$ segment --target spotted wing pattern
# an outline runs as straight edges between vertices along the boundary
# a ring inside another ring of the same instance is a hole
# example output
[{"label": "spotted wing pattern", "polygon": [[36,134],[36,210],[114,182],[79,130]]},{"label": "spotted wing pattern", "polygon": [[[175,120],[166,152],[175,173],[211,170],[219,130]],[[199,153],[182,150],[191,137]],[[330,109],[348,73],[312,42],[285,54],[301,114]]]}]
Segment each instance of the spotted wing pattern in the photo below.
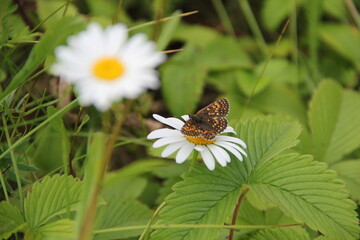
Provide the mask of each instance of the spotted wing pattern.
[{"label": "spotted wing pattern", "polygon": [[189,115],[190,119],[185,123],[181,130],[181,132],[185,135],[193,137],[201,137],[207,140],[211,140],[215,138],[216,135],[222,132],[226,129],[228,123],[225,117],[229,111],[229,103],[227,99],[220,99],[203,108],[193,115]]}]

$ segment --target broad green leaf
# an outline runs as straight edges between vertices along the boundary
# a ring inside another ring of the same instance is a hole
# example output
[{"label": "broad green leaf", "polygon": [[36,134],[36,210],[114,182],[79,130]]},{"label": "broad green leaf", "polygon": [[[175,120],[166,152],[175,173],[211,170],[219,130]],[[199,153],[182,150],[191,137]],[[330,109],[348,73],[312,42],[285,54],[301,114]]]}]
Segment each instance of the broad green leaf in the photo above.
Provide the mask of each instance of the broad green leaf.
[{"label": "broad green leaf", "polygon": [[[156,224],[224,224],[227,218],[234,209],[236,202],[241,190],[241,184],[244,183],[244,179],[236,175],[236,171],[231,171],[230,167],[226,168],[218,167],[215,171],[211,172],[203,165],[197,164],[191,172],[183,175],[184,180],[176,184],[173,188],[174,192],[165,199],[166,204],[160,214],[160,219]],[[208,240],[215,239],[220,229],[173,229],[170,228],[166,229],[157,230],[151,235],[151,239],[170,239],[174,240],[181,239],[206,239]],[[233,159],[232,161],[238,161]]]},{"label": "broad green leaf", "polygon": [[336,172],[328,169],[324,163],[312,161],[312,156],[300,156],[296,154],[288,154],[273,159],[265,164],[256,168],[250,178],[248,187],[255,192],[257,196],[263,200],[277,205],[287,215],[293,217],[296,221],[305,223],[311,228],[324,234],[334,239],[356,239],[359,235],[359,229],[355,210],[356,204],[348,198],[349,194],[345,188],[343,182],[336,178]]},{"label": "broad green leaf", "polygon": [[192,45],[187,45],[184,51],[177,54],[164,64],[160,69],[162,76],[162,93],[166,103],[171,113],[178,116],[190,113],[194,111],[198,103],[203,90],[205,79],[207,72],[206,68],[199,65],[197,61],[198,57],[198,50]]},{"label": "broad green leaf", "polygon": [[201,52],[198,57],[199,57],[198,61],[203,66],[210,70],[225,70],[237,68],[248,68],[252,67],[253,63],[251,59],[248,55],[239,41],[230,37],[219,37],[207,45]]},{"label": "broad green leaf", "polygon": [[121,197],[115,198],[113,197],[109,199],[107,204],[100,207],[96,218],[95,229],[95,239],[103,240],[106,239],[119,239],[132,237],[141,235],[142,229],[135,230],[115,231],[104,233],[96,233],[96,230],[111,228],[122,227],[128,227],[138,225],[145,225],[151,217],[152,211],[148,207],[133,199],[125,197]]},{"label": "broad green leaf", "polygon": [[255,119],[257,120],[250,121],[245,124],[240,124],[235,127],[239,137],[248,145],[246,150],[248,157],[244,162],[244,167],[238,165],[238,170],[242,172],[247,176],[251,175],[253,170],[263,165],[277,155],[285,150],[295,146],[298,142],[297,138],[300,134],[301,128],[299,124],[290,122],[286,123],[274,121],[270,119]]},{"label": "broad green leaf", "polygon": [[3,201],[1,202],[0,203],[0,239],[6,239],[8,238],[14,233],[21,230],[25,225],[24,219],[19,209],[7,202]]},{"label": "broad green leaf", "polygon": [[[306,115],[306,110],[304,105],[298,92],[296,92],[292,89],[283,84],[276,83],[272,83],[263,91],[257,95],[253,97],[249,105],[255,108],[260,109],[266,113],[270,113],[286,115],[301,122],[301,123],[306,124],[307,120]],[[283,100],[286,99],[286,101]]]},{"label": "broad green leaf", "polygon": [[110,172],[106,175],[105,179],[103,184],[105,188],[110,185],[115,185],[120,181],[121,181],[141,175],[152,171],[160,167],[169,165],[168,161],[156,159],[146,159],[144,160],[139,160],[121,168],[121,169]]},{"label": "broad green leaf", "polygon": [[355,200],[360,201],[360,159],[355,159],[357,160],[351,160],[341,161],[330,166],[333,169],[338,173],[340,179],[341,179],[345,182],[346,186],[346,187],[350,192],[351,197]]},{"label": "broad green leaf", "polygon": [[258,231],[256,234],[249,238],[252,240],[290,240],[288,239],[295,240],[309,240],[311,239],[305,229],[304,229],[300,227],[280,227],[278,228],[266,229]]},{"label": "broad green leaf", "polygon": [[212,28],[200,25],[190,24],[181,23],[175,33],[174,38],[180,40],[184,41],[184,42],[193,44],[198,47],[203,48],[208,44],[220,36],[220,34]]},{"label": "broad green leaf", "polygon": [[324,11],[329,14],[339,19],[340,20],[345,20],[347,16],[346,15],[347,13],[345,3],[344,1],[332,0],[325,0],[327,1],[322,1]]},{"label": "broad green leaf", "polygon": [[51,28],[47,30],[40,40],[39,43],[34,46],[31,52],[24,65],[19,72],[15,75],[10,83],[4,91],[0,95],[0,102],[9,94],[13,91],[18,88],[25,83],[28,78],[45,60],[47,56],[53,52],[56,46],[64,42],[68,35],[72,33],[76,32],[80,30],[84,27],[84,23],[80,21],[76,18],[68,18],[66,17],[53,24]]},{"label": "broad green leaf", "polygon": [[320,27],[319,33],[322,40],[327,44],[336,52],[354,64],[359,71],[360,68],[360,51],[357,50],[360,49],[360,34],[353,29],[350,25],[340,24],[325,24]]},{"label": "broad green leaf", "polygon": [[[238,136],[245,141],[248,147],[247,152],[249,157],[244,159],[244,164],[238,160],[233,158],[230,164],[225,168],[218,166],[215,171],[211,172],[202,164],[197,164],[192,171],[187,173],[182,176],[184,180],[174,185],[173,189],[174,193],[170,194],[165,200],[166,204],[160,213],[160,220],[156,223],[161,224],[220,224],[229,223],[228,218],[232,213],[241,191],[243,185],[255,167],[259,167],[281,152],[293,146],[297,143],[296,138],[300,132],[300,126],[297,124],[276,122],[269,119],[250,121],[244,124],[238,125]],[[206,239],[208,240],[215,239],[220,230],[218,229],[170,229],[157,230],[151,235],[152,239]]]},{"label": "broad green leaf", "polygon": [[[245,199],[244,200],[241,204],[241,205],[237,219],[237,224],[242,225],[242,224],[247,225],[266,225],[289,224],[293,224],[297,222],[293,220],[293,219],[287,216],[278,208],[272,208],[266,211],[264,211],[257,209],[250,204],[250,202]],[[248,196],[250,192],[248,192],[247,195]]]},{"label": "broad green leaf", "polygon": [[70,176],[60,175],[55,175],[52,177],[45,177],[42,181],[34,183],[34,184],[29,192],[27,197],[24,202],[25,214],[25,218],[29,228],[33,229],[41,226],[57,215],[65,213],[67,208],[74,209],[74,205],[79,202],[82,183]]},{"label": "broad green leaf", "polygon": [[285,20],[286,17],[290,15],[291,11],[295,8],[294,4],[295,0],[290,0],[286,1],[280,0],[265,0],[264,3],[261,14],[263,22],[265,26],[268,30],[273,31],[277,29],[282,21]]},{"label": "broad green leaf", "polygon": [[313,154],[316,160],[331,163],[338,161],[346,155],[350,153],[360,146],[360,124],[358,124],[360,121],[360,95],[357,93],[350,90],[342,90],[339,85],[332,81],[323,81],[316,91],[310,104],[309,119],[310,127],[313,139]]},{"label": "broad green leaf", "polygon": [[173,35],[180,22],[181,17],[179,16],[181,13],[182,12],[178,10],[174,12],[171,17],[173,17],[172,19],[168,21],[164,24],[161,32],[159,37],[157,41],[157,49],[160,50],[164,50],[167,46],[173,37]]},{"label": "broad green leaf", "polygon": [[[67,0],[56,0],[50,1],[44,0],[41,0],[37,1],[37,12],[39,17],[42,21],[46,20],[44,23],[45,26],[49,26],[55,22],[63,18],[63,15],[66,8],[66,16],[75,16],[79,14],[76,7],[70,2],[65,1]],[[67,6],[65,6],[66,4],[67,3]]]},{"label": "broad green leaf", "polygon": [[137,199],[141,194],[144,190],[147,185],[147,182],[145,178],[141,177],[129,177],[126,179],[122,179],[116,182],[113,182],[113,184],[104,186],[102,190],[101,195],[106,197],[108,199],[114,198],[118,198],[121,196],[122,198]]},{"label": "broad green leaf", "polygon": [[75,240],[74,231],[74,221],[69,219],[62,219],[50,223],[40,227],[33,230],[28,230],[25,234],[25,239],[32,240]]}]

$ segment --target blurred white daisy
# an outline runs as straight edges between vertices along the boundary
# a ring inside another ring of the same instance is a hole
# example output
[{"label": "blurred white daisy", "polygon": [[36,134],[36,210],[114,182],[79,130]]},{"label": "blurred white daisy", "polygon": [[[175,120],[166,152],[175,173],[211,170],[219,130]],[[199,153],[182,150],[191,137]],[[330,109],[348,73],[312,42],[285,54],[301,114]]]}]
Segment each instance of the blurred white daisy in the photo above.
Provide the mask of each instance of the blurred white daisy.
[{"label": "blurred white daisy", "polygon": [[147,89],[155,89],[159,87],[159,82],[158,75],[155,68],[165,60],[165,55],[155,49],[155,43],[147,40],[145,34],[137,34],[128,39],[128,32],[126,26],[122,24],[118,24],[110,26],[104,29],[97,23],[90,23],[86,30],[68,38],[68,46],[60,46],[55,49],[56,61],[51,69],[52,73],[59,76],[62,80],[74,85],[75,89],[78,93],[80,103],[86,106],[92,104],[102,111],[107,110],[113,102],[125,98],[133,99],[137,97]]},{"label": "blurred white daisy", "polygon": [[[178,150],[176,157],[176,163],[183,163],[189,156],[193,150],[199,151],[205,164],[209,170],[215,170],[215,159],[221,166],[225,167],[231,160],[229,153],[231,153],[241,161],[243,160],[243,156],[247,156],[246,152],[241,148],[246,148],[246,144],[241,139],[234,137],[221,135],[217,135],[213,140],[207,140],[200,137],[193,137],[187,136],[181,133],[181,129],[185,123],[181,120],[173,117],[167,118],[154,114],[153,117],[162,123],[175,129],[163,128],[152,131],[147,137],[149,139],[159,139],[154,142],[153,147],[157,148],[168,145],[161,154],[162,157],[168,157],[176,151]],[[222,132],[224,133],[235,132],[233,128],[229,126]],[[186,115],[181,117],[186,121],[190,118]]]}]

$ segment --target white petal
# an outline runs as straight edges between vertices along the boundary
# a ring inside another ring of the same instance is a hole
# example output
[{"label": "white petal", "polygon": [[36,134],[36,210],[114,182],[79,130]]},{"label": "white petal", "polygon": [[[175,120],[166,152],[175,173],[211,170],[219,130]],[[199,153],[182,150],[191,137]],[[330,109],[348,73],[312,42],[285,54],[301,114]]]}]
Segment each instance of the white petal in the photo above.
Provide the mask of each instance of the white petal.
[{"label": "white petal", "polygon": [[165,128],[161,128],[163,129],[158,129],[151,132],[147,137],[147,139],[154,139],[166,137],[177,136],[182,136],[182,134],[177,130]]},{"label": "white petal", "polygon": [[231,160],[230,155],[229,157],[228,151],[227,153],[224,149],[217,145],[213,144],[213,147],[217,148],[217,149],[222,156],[226,161],[226,162],[230,162]]},{"label": "white petal", "polygon": [[176,118],[165,118],[157,114],[153,114],[153,117],[157,120],[163,123],[176,129],[181,130],[181,129],[184,124],[185,123],[180,120]]},{"label": "white petal", "polygon": [[179,142],[186,141],[183,137],[165,137],[163,138],[162,138],[154,142],[153,147],[156,148],[173,143]]},{"label": "white petal", "polygon": [[221,166],[225,167],[227,165],[227,161],[226,160],[223,156],[219,151],[219,147],[217,147],[213,145],[209,145],[207,146],[208,148],[211,152],[215,158],[219,163]]},{"label": "white petal", "polygon": [[190,115],[182,115],[181,118],[182,118],[186,121],[190,119],[189,116]]},{"label": "white petal", "polygon": [[183,141],[185,142],[179,142],[170,144],[165,148],[161,154],[162,157],[167,157],[174,153],[176,151],[180,148],[184,146],[187,142]]},{"label": "white petal", "polygon": [[194,144],[190,143],[186,143],[178,152],[176,156],[176,163],[180,164],[181,163],[182,163],[187,159],[194,148]]},{"label": "white petal", "polygon": [[196,150],[200,152],[205,150],[207,148],[202,145],[197,145],[193,148]]},{"label": "white petal", "polygon": [[238,144],[245,148],[247,147],[245,143],[240,139],[235,137],[225,136],[217,136],[217,139],[221,141],[233,142]]},{"label": "white petal", "polygon": [[[243,158],[240,152],[236,149],[231,146],[228,145],[222,142],[218,142],[220,143],[216,143],[217,145],[222,147],[229,151],[230,152],[241,161],[243,160]],[[234,145],[236,146],[235,143]]]},{"label": "white petal", "polygon": [[213,170],[215,169],[215,163],[214,158],[210,151],[206,148],[204,150],[200,152],[204,162],[208,169],[212,171]]},{"label": "white petal", "polygon": [[226,126],[228,127],[222,132],[225,133],[232,133],[236,134],[235,130],[230,126]]}]

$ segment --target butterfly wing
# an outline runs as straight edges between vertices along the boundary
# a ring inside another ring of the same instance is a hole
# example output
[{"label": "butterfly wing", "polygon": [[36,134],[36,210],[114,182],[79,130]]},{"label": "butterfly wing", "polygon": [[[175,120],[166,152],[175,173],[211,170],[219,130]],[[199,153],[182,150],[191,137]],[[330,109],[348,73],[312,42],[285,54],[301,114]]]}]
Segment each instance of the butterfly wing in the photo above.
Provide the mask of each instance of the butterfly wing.
[{"label": "butterfly wing", "polygon": [[230,109],[230,105],[227,99],[223,98],[222,99],[216,100],[216,101],[201,109],[195,114],[198,115],[203,115],[224,117],[228,114]]},{"label": "butterfly wing", "polygon": [[190,119],[186,121],[186,122],[183,126],[181,130],[181,134],[182,133],[187,136],[195,137],[199,137],[200,136],[200,132],[199,129],[200,129],[194,121],[193,119]]}]

